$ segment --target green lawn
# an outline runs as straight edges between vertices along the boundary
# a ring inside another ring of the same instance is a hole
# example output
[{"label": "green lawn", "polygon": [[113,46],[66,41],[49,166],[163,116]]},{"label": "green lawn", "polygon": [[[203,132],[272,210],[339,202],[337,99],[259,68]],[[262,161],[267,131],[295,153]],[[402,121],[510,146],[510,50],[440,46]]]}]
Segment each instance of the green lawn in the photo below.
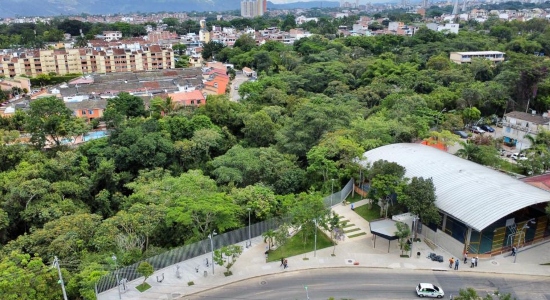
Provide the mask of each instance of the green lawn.
[{"label": "green lawn", "polygon": [[152,287],[147,283],[145,282],[141,284],[137,286],[136,285],[136,289],[141,292],[143,292],[147,290]]},{"label": "green lawn", "polygon": [[355,192],[354,197],[351,197],[351,195],[348,197],[346,199],[347,202],[352,203],[365,199],[363,197],[356,193]]},{"label": "green lawn", "polygon": [[[313,233],[307,240],[307,243],[304,245],[302,238],[301,232],[297,232],[294,236],[290,238],[286,244],[280,247],[275,250],[270,251],[268,255],[268,262],[277,261],[283,257],[287,258],[309,252],[314,251],[314,237]],[[333,244],[329,237],[325,235],[321,230],[317,230],[317,250],[333,246]]]},{"label": "green lawn", "polygon": [[370,221],[375,220],[380,218],[380,207],[376,204],[372,204],[372,207],[369,211],[369,206],[370,205],[366,204],[355,208],[354,211],[366,220],[370,222]]}]

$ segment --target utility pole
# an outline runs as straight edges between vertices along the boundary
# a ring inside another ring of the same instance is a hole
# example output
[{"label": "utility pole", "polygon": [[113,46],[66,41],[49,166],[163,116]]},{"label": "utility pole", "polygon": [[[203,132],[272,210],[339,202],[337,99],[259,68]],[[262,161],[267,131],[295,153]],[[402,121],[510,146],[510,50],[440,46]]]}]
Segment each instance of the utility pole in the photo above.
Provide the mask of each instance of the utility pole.
[{"label": "utility pole", "polygon": [[54,261],[53,263],[57,269],[59,277],[59,279],[58,283],[61,284],[63,294],[63,298],[64,300],[68,300],[63,280],[62,275],[59,264],[59,260],[58,260],[57,256],[54,257]]},{"label": "utility pole", "polygon": [[315,227],[315,231],[314,246],[314,257],[316,257],[316,253],[317,241],[317,224],[318,226],[317,221],[318,223],[317,219],[314,219]]}]

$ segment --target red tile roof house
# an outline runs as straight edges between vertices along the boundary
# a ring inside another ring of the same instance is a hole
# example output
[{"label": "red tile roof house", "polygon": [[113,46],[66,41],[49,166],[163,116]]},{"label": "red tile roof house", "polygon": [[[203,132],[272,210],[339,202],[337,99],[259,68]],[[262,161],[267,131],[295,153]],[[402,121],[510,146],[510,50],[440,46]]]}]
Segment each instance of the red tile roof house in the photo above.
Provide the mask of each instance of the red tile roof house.
[{"label": "red tile roof house", "polygon": [[193,106],[197,106],[206,104],[206,99],[202,92],[199,90],[192,90],[194,91],[187,92],[183,92],[169,93],[168,95],[172,100],[176,104],[181,107]]}]

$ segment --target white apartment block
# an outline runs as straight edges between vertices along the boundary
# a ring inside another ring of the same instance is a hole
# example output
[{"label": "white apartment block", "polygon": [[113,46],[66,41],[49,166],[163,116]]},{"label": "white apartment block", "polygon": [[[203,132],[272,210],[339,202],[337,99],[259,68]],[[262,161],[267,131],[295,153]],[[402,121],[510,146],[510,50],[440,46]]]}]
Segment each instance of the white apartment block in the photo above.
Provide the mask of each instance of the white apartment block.
[{"label": "white apartment block", "polygon": [[505,53],[497,51],[476,51],[472,52],[450,52],[450,60],[458,64],[471,63],[472,59],[476,58],[480,58],[487,59],[495,63],[504,61],[504,55]]},{"label": "white apartment block", "polygon": [[122,33],[119,31],[105,31],[103,32],[104,40],[109,41],[117,40],[122,39]]}]

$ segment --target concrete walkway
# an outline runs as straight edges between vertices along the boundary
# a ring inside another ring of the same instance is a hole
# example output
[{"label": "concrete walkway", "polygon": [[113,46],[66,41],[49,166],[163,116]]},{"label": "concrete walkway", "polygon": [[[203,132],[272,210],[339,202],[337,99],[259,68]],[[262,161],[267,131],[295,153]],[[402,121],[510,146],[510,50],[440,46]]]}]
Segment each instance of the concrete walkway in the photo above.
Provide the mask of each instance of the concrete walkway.
[{"label": "concrete walkway", "polygon": [[[153,287],[142,294],[134,288],[142,282],[143,278],[128,283],[125,291],[121,291],[120,299],[184,299],[184,296],[196,293],[249,278],[306,269],[339,267],[360,268],[375,268],[446,271],[456,272],[507,273],[529,275],[550,276],[550,266],[541,265],[541,263],[550,263],[550,243],[540,244],[519,252],[514,264],[514,258],[508,254],[497,256],[490,259],[480,259],[477,268],[472,268],[468,265],[461,264],[458,271],[454,271],[448,267],[448,260],[452,255],[441,249],[432,250],[423,242],[414,242],[412,253],[421,252],[419,257],[404,258],[400,257],[401,252],[397,242],[393,241],[390,245],[388,254],[388,241],[377,237],[375,249],[368,222],[351,210],[349,205],[340,205],[333,206],[333,210],[360,230],[350,233],[350,236],[362,231],[368,234],[352,238],[346,238],[335,247],[331,247],[293,257],[288,258],[289,269],[283,270],[279,262],[266,263],[265,254],[265,244],[262,237],[252,238],[252,245],[249,249],[242,243],[244,251],[232,268],[233,276],[224,277],[225,268],[216,265],[212,275],[212,267],[206,268],[205,263],[205,258],[211,258],[211,253],[179,263],[181,278],[176,278],[176,265],[155,272],[147,281]],[[99,294],[98,299],[103,300],[116,300],[120,298],[117,288]],[[445,257],[443,263],[434,262],[426,258],[429,252],[434,252]],[[164,273],[164,279],[161,283],[156,281],[156,277]],[[363,200],[353,204],[358,207],[367,203]],[[194,285],[188,286],[189,281],[193,281]],[[199,273],[195,268],[199,265]],[[335,256],[331,256],[334,250]],[[204,276],[206,270],[208,275]]]}]

